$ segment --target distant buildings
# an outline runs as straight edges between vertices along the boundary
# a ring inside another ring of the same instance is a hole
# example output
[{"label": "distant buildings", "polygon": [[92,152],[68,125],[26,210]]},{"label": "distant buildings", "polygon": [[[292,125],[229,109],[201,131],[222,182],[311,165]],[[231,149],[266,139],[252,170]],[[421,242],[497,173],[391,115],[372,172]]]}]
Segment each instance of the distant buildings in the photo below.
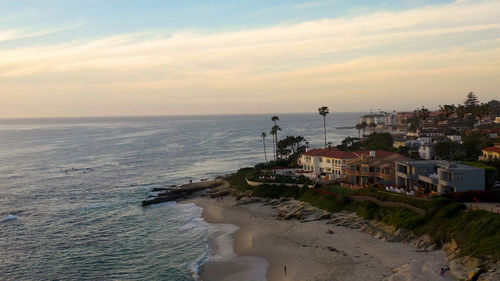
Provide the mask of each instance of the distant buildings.
[{"label": "distant buildings", "polygon": [[377,114],[372,114],[364,115],[359,117],[358,123],[361,124],[365,121],[367,125],[373,123],[381,127],[388,127],[397,125],[397,118],[395,114],[386,112],[381,112]]},{"label": "distant buildings", "polygon": [[419,190],[424,193],[435,193],[440,194],[452,192],[460,192],[472,190],[485,190],[485,173],[484,169],[474,167],[462,164],[445,161],[435,161],[416,160],[414,161],[398,161],[395,163],[396,167],[396,185],[401,186],[405,186],[414,190]]}]

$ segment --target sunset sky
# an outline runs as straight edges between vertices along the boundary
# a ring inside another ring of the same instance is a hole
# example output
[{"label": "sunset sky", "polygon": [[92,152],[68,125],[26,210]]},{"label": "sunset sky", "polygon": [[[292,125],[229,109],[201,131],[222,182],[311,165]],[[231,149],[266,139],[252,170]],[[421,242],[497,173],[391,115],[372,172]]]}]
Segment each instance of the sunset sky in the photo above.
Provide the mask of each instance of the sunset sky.
[{"label": "sunset sky", "polygon": [[408,110],[423,105],[434,108],[443,103],[461,103],[468,92],[474,91],[482,102],[500,98],[500,1],[437,1],[415,0],[363,1],[336,0],[310,1],[229,1],[91,0],[69,1],[44,1],[0,0],[0,118],[21,117],[152,115],[258,113],[315,112],[319,106],[328,105],[334,112],[367,111],[371,109]]}]

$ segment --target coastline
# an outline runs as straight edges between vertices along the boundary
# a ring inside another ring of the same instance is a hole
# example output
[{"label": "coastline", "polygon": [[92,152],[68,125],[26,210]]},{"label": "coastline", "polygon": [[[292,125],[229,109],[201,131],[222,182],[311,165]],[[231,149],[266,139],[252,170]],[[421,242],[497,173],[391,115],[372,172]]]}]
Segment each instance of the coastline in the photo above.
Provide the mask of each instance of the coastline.
[{"label": "coastline", "polygon": [[[191,199],[184,200],[179,203],[193,203],[202,208],[202,216],[209,224],[209,242],[211,254],[207,262],[200,266],[200,275],[203,281],[228,280],[267,280],[271,281],[282,280],[391,280],[456,280],[448,274],[440,276],[440,267],[446,267],[446,253],[441,250],[430,252],[418,252],[409,245],[397,242],[385,242],[357,230],[326,224],[326,220],[313,221],[305,223],[295,220],[277,220],[275,211],[269,206],[264,206],[260,203],[237,205],[234,197],[228,195],[223,202],[206,197],[197,196]],[[287,265],[287,275],[284,274],[284,265]],[[328,234],[329,229],[334,233]]]}]

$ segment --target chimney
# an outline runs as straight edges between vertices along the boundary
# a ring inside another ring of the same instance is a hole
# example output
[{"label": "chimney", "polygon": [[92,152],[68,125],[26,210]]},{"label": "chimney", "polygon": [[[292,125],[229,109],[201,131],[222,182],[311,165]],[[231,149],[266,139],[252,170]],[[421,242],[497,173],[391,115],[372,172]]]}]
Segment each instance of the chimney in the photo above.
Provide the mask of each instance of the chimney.
[{"label": "chimney", "polygon": [[371,157],[375,158],[376,156],[376,151],[369,151],[369,153],[370,157]]}]

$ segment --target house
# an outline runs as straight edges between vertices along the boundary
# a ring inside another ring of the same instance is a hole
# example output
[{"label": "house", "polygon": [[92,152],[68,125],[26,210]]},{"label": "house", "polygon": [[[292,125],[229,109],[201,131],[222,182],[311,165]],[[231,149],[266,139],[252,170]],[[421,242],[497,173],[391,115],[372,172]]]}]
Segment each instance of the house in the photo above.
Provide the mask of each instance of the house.
[{"label": "house", "polygon": [[484,169],[453,162],[433,160],[413,160],[411,161],[398,161],[395,163],[396,177],[396,185],[408,187],[416,191],[420,191],[426,193],[435,193],[440,194],[452,192],[460,192],[472,190],[485,190],[485,173]]},{"label": "house", "polygon": [[368,124],[374,123],[378,126],[383,127],[393,126],[397,124],[396,121],[396,115],[391,113],[385,112],[381,112],[377,114],[371,114],[360,116],[357,123],[362,124],[364,121]]},{"label": "house", "polygon": [[344,177],[345,164],[347,160],[358,158],[362,154],[368,154],[368,151],[362,151],[354,152],[340,151],[335,148],[325,148],[323,149],[313,149],[302,154],[300,159],[300,163],[305,171],[312,171],[310,177],[317,178],[321,176],[326,180],[336,180]]},{"label": "house", "polygon": [[406,158],[398,154],[394,154],[390,152],[377,150],[378,151],[370,151],[369,154],[363,154],[359,157],[346,162],[347,168],[345,171],[345,179],[350,185],[362,187],[380,182],[391,183],[395,181],[394,161],[399,160],[406,160]]},{"label": "house", "polygon": [[419,142],[419,146],[418,151],[419,157],[423,159],[430,160],[434,158],[434,152],[432,142],[432,138],[430,137],[421,137],[417,139]]},{"label": "house", "polygon": [[482,156],[480,156],[479,160],[483,161],[500,160],[500,143],[495,143],[495,145],[494,146],[482,149]]}]

